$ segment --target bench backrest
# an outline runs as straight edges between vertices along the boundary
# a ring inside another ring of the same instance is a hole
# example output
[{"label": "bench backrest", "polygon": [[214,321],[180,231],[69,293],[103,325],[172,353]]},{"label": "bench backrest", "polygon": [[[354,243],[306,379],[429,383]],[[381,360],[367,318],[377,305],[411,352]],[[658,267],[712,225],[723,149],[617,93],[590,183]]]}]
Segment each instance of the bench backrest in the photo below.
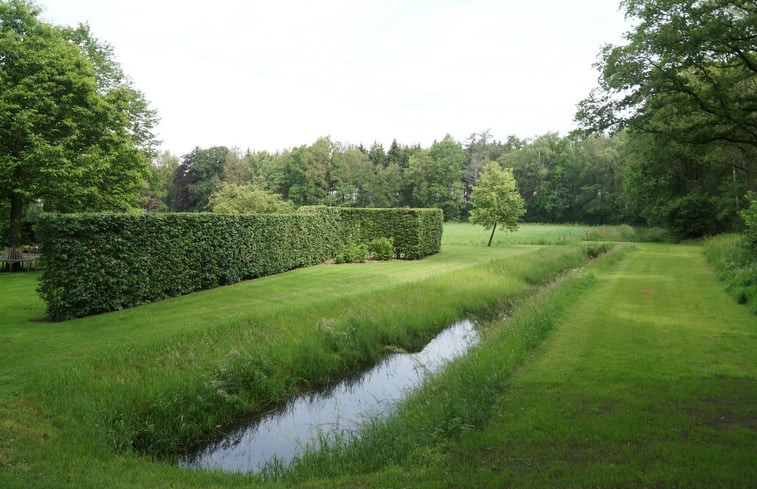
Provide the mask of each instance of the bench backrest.
[{"label": "bench backrest", "polygon": [[5,247],[1,260],[21,260],[24,258],[23,253],[21,248],[15,247]]}]

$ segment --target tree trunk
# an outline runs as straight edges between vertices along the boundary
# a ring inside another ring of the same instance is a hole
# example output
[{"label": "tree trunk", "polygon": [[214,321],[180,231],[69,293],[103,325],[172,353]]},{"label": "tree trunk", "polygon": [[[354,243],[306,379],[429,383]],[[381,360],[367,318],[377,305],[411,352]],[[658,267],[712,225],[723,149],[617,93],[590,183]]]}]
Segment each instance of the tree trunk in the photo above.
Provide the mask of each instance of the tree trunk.
[{"label": "tree trunk", "polygon": [[[17,193],[11,193],[11,200],[10,225],[9,234],[7,237],[9,247],[14,248],[21,248],[21,226],[24,200],[22,195]],[[9,271],[20,268],[21,263],[10,263],[8,265]]]},{"label": "tree trunk", "polygon": [[488,242],[488,247],[491,247],[492,242],[494,234],[496,229],[497,223],[495,223],[493,227],[492,232],[490,236],[490,238]]},{"label": "tree trunk", "polygon": [[8,240],[8,245],[12,247],[21,247],[21,228],[24,200],[22,195],[17,193],[11,193],[10,226]]}]

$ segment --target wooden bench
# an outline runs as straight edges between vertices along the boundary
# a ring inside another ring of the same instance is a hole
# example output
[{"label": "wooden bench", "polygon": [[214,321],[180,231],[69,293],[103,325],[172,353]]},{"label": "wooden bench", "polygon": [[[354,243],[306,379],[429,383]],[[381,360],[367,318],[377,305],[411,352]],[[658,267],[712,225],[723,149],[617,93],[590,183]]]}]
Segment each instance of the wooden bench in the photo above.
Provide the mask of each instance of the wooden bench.
[{"label": "wooden bench", "polygon": [[21,248],[13,247],[5,247],[2,256],[0,256],[0,262],[4,262],[8,268],[12,273],[15,263],[19,263],[23,267],[23,263],[28,263],[31,270],[33,263],[39,258],[39,254],[24,254]]}]

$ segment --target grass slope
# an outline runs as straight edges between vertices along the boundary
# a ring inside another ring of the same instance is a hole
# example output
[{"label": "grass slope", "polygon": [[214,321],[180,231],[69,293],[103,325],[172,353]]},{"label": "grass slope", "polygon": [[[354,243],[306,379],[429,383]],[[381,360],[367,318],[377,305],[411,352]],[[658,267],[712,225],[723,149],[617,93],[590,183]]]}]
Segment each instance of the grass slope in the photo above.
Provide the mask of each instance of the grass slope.
[{"label": "grass slope", "polygon": [[456,442],[438,444],[402,465],[391,465],[371,475],[318,481],[312,486],[430,487],[753,487],[757,477],[757,361],[757,325],[747,309],[736,304],[721,289],[711,270],[705,265],[700,246],[640,245],[635,251],[597,275],[597,282],[570,307],[554,331],[507,381],[490,410],[490,420],[485,427],[464,431]]}]

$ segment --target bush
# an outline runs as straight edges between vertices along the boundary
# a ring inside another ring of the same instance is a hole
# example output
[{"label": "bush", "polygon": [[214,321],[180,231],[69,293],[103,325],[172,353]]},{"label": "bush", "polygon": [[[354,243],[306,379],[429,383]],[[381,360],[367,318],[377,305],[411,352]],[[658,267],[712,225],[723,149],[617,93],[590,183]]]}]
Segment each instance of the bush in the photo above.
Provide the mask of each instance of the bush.
[{"label": "bush", "polygon": [[368,251],[373,259],[382,261],[391,260],[394,256],[394,246],[392,238],[381,237],[374,239],[368,243]]},{"label": "bush", "polygon": [[740,213],[745,225],[744,234],[748,246],[757,257],[757,193],[750,193],[749,196],[750,206]]},{"label": "bush", "polygon": [[361,263],[365,261],[369,253],[368,246],[364,244],[350,243],[344,247],[336,257],[336,263],[340,264],[347,263]]},{"label": "bush", "polygon": [[693,194],[672,200],[667,206],[665,218],[668,228],[675,239],[681,240],[717,234],[724,226],[721,218],[717,199],[705,195]]}]

